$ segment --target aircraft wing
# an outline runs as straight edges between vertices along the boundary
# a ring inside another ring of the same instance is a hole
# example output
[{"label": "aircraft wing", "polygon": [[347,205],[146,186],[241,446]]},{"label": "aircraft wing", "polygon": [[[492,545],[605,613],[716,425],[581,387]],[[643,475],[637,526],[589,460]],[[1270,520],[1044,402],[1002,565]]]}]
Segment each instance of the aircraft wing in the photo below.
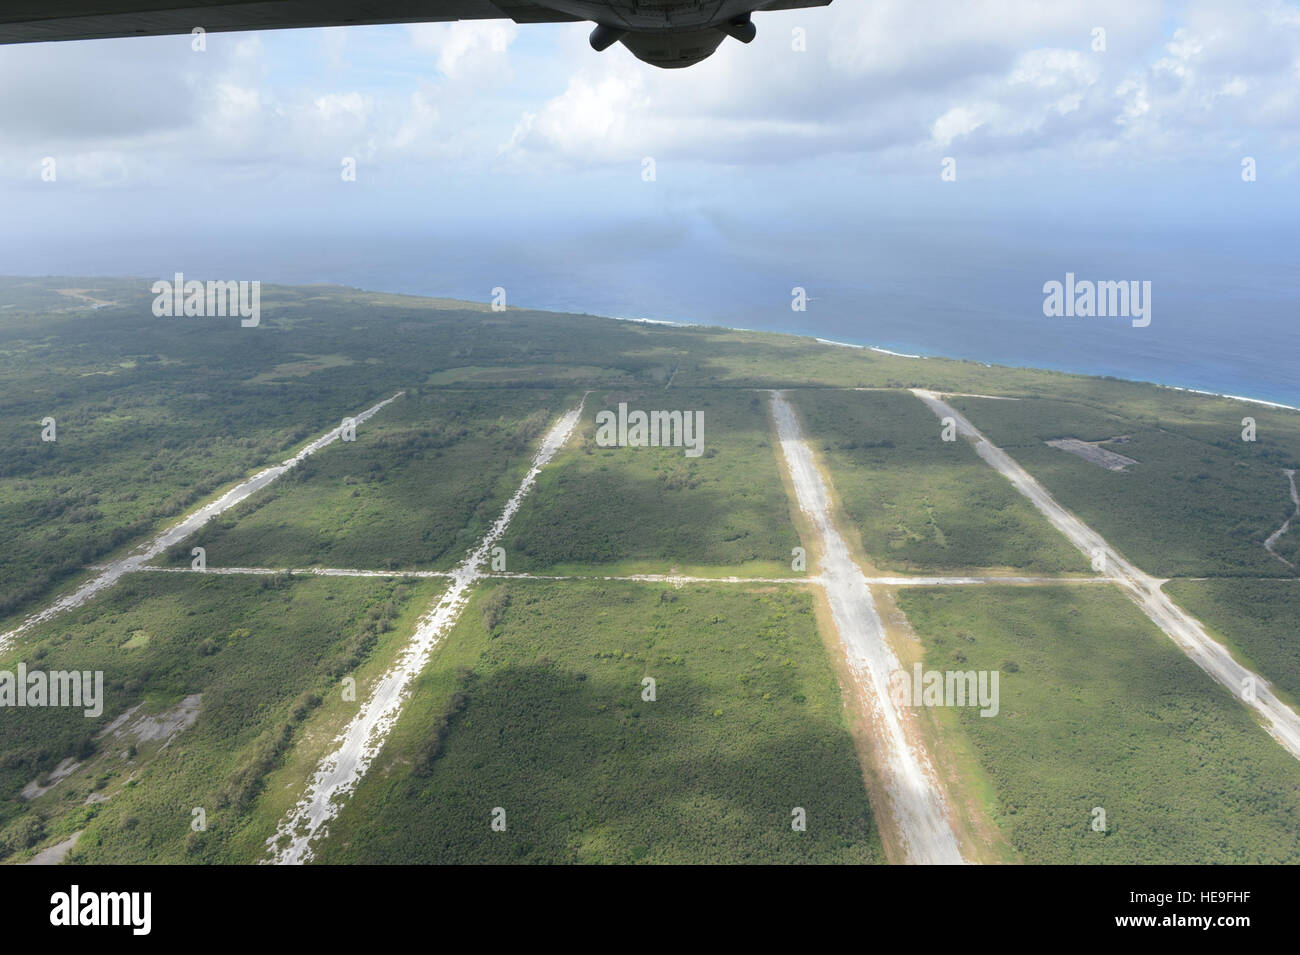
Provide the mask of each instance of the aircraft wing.
[{"label": "aircraft wing", "polygon": [[0,0],[0,44],[192,33],[197,29],[209,32],[509,18],[518,23],[591,21],[596,24],[589,43],[599,52],[620,41],[639,59],[664,69],[689,66],[711,55],[727,35],[749,44],[757,34],[751,19],[753,12],[827,6],[832,0]]},{"label": "aircraft wing", "polygon": [[[606,3],[553,0],[548,4],[526,0],[11,0],[0,4],[0,44],[190,33],[197,26],[208,32],[487,19],[511,19],[519,23],[566,22],[607,18],[591,14],[606,6],[614,23],[626,16],[662,15],[673,4],[662,1],[638,5],[634,0],[610,0]],[[753,0],[745,5],[750,10],[784,10],[828,5],[832,0]],[[739,5],[736,0],[721,4],[715,1],[713,6]],[[571,14],[551,7],[569,7]]]},{"label": "aircraft wing", "polygon": [[511,19],[521,23],[574,21],[582,18],[552,10],[528,0],[295,0],[18,0],[0,4],[0,44],[191,33],[197,26],[208,32],[484,19]]}]

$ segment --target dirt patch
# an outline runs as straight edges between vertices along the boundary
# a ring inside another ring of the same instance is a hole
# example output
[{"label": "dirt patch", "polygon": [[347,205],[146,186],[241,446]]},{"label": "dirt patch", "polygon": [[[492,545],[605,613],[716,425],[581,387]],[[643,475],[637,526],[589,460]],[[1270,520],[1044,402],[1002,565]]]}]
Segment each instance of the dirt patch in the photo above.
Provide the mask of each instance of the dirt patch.
[{"label": "dirt patch", "polygon": [[60,762],[48,775],[44,786],[40,786],[40,777],[28,783],[21,792],[21,799],[30,800],[41,796],[78,769],[82,765],[73,757],[68,757]]},{"label": "dirt patch", "polygon": [[[148,760],[164,749],[177,735],[193,725],[200,712],[201,694],[192,694],[162,713],[138,715],[142,705],[130,708],[118,716],[97,734],[97,739],[109,741],[112,745],[105,746],[102,753],[84,763],[70,757],[63,760],[46,777],[43,785],[40,776],[28,783],[21,792],[21,799],[31,800],[44,795],[60,783],[79,773],[78,779],[85,781],[92,774],[103,769],[111,755],[115,753],[132,764],[136,758]],[[84,804],[109,800],[111,793],[92,793]],[[132,748],[137,749],[134,757],[128,755]]]},{"label": "dirt patch", "polygon": [[[194,694],[186,697],[173,707],[156,715],[145,715],[121,726],[123,719],[116,720],[101,736],[109,734],[116,740],[139,743],[162,742],[164,746],[195,722],[199,714],[202,694]],[[127,715],[136,713],[137,707],[129,711]]]},{"label": "dirt patch", "polygon": [[1087,442],[1074,438],[1058,439],[1046,441],[1047,445],[1072,453],[1092,463],[1111,471],[1123,471],[1129,466],[1140,462],[1100,446],[1109,442],[1125,442],[1128,437],[1122,436],[1097,442]]},{"label": "dirt patch", "polygon": [[74,847],[82,832],[78,831],[61,843],[46,848],[37,853],[24,864],[29,865],[56,865],[61,864],[69,851]]}]

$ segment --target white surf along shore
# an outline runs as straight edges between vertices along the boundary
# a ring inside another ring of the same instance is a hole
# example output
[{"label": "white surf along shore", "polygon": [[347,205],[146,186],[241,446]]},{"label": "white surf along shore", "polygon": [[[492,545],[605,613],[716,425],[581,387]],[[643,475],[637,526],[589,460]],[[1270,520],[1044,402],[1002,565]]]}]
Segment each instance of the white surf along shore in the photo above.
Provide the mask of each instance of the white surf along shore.
[{"label": "white surf along shore", "polygon": [[[840,341],[809,335],[803,332],[777,331],[728,326],[714,326],[709,323],[704,323],[633,317],[611,316],[615,320],[642,324],[672,326],[685,328],[700,327],[718,327],[727,331],[750,332],[783,335],[796,338],[810,338],[818,344],[834,347],[870,351],[889,356],[915,360],[937,359],[955,361],[963,360],[950,355],[905,353],[874,345]],[[1239,401],[1280,410],[1300,411],[1298,406],[1262,399],[1132,378],[1120,378],[1125,382],[1154,385],[1161,388],[1206,396]],[[1048,371],[1060,374],[1087,377],[1099,377],[1086,372],[1044,368],[1033,365],[998,365],[994,362],[972,360],[986,368],[1001,367]]]},{"label": "white surf along shore", "polygon": [[[1204,396],[1233,400],[1280,410],[1300,411],[1300,406],[1244,396],[1155,382],[1149,382],[1138,379],[1120,379],[1128,382],[1142,384],[1151,384],[1160,388]],[[941,358],[947,356],[933,356],[903,353],[876,346],[843,342],[818,337],[814,339],[819,344],[836,347],[867,350],[899,358],[914,359]],[[1037,369],[1033,366],[1002,366],[1048,371],[1060,374],[1088,377],[1095,377],[1083,372],[1075,372],[1056,369]],[[985,367],[993,367],[993,363],[979,362]],[[990,398],[995,396],[977,396]]]}]

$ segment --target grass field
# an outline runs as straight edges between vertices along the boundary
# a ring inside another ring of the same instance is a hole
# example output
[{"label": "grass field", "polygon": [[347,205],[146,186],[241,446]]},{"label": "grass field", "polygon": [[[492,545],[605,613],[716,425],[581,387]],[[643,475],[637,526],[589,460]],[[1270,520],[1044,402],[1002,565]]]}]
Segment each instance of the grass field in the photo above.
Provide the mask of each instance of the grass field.
[{"label": "grass field", "polygon": [[[1263,541],[1295,511],[1282,470],[1300,463],[1300,414],[1287,416],[1209,399],[1202,402],[1171,396],[1172,410],[1157,418],[1145,402],[1116,400],[1106,411],[1088,404],[1049,400],[996,401],[954,398],[954,404],[992,441],[1003,448],[1046,487],[1061,504],[1069,508],[1142,569],[1157,576],[1245,576],[1290,577],[1296,574],[1263,549]],[[1068,452],[1044,445],[1045,440],[1067,437],[1096,441],[1121,436],[1127,441],[1106,446],[1138,462],[1122,471],[1110,471]],[[1241,440],[1241,418],[1248,413],[1258,414],[1262,423],[1254,443]]]},{"label": "grass field", "polygon": [[[337,682],[365,664],[377,646],[410,625],[414,614],[435,595],[438,584],[328,578],[289,579],[144,575],[133,577],[91,604],[33,632],[20,649],[0,659],[0,667],[12,670],[21,659],[31,668],[103,671],[106,703],[99,719],[87,719],[80,709],[48,708],[5,711],[5,760],[0,765],[0,851],[17,857],[82,830],[73,858],[83,862],[249,862],[260,856],[237,841],[261,795],[266,774],[279,765],[301,726],[325,698],[340,693]],[[191,727],[151,739],[102,735],[116,716],[139,704],[133,717],[171,714],[180,702],[198,695],[198,713]],[[24,801],[19,792],[68,757],[78,766],[42,796]],[[191,831],[192,809],[206,810],[207,832]],[[263,840],[275,829],[273,820],[259,836]]]},{"label": "grass field", "polygon": [[[484,585],[424,672],[388,746],[332,827],[317,859],[323,863],[540,862],[878,862],[882,857],[837,686],[814,625],[811,595],[795,590],[746,591],[715,585],[674,590],[644,585],[520,581]],[[807,832],[792,831],[793,808],[807,810]],[[495,808],[505,809],[506,831],[492,831],[490,819]],[[657,680],[655,702],[642,700],[644,677]]]},{"label": "grass field", "polygon": [[577,403],[577,397],[539,389],[470,391],[438,390],[405,395],[358,428],[355,442],[339,441],[303,463],[265,491],[212,522],[165,557],[168,563],[189,565],[192,545],[203,544],[210,566],[306,567],[311,565],[371,569],[447,569],[457,564],[494,520],[528,468],[540,437],[565,405]]},{"label": "grass field", "polygon": [[1300,581],[1226,580],[1175,580],[1165,584],[1165,591],[1187,610],[1203,622],[1214,636],[1230,648],[1249,667],[1267,678],[1292,706],[1300,705]]},{"label": "grass field", "polygon": [[876,567],[896,572],[925,573],[994,568],[1036,573],[1088,572],[1088,563],[1011,485],[980,460],[966,441],[943,442],[937,418],[908,392],[801,390],[790,391],[814,449],[822,455],[846,514],[861,535],[863,547]]},{"label": "grass field", "polygon": [[[924,645],[927,670],[1000,670],[1000,714],[982,718],[974,708],[957,709],[949,725],[971,746],[994,790],[988,812],[1027,864],[1300,863],[1300,764],[1262,730],[1242,705],[1192,663],[1117,590],[1107,587],[998,587],[962,590],[921,588],[899,592],[899,601]],[[1106,832],[1092,830],[1093,808],[1105,809]]]},{"label": "grass field", "polygon": [[[748,390],[690,390],[674,388],[640,393],[593,393],[588,399],[582,422],[566,449],[540,477],[536,488],[516,516],[505,543],[509,569],[522,571],[579,572],[600,568],[648,572],[713,567],[716,572],[753,576],[790,576],[791,552],[798,543],[771,438],[764,396]],[[625,401],[631,410],[700,410],[704,422],[702,455],[687,458],[682,447],[597,447],[595,417],[601,410],[615,410]]]}]

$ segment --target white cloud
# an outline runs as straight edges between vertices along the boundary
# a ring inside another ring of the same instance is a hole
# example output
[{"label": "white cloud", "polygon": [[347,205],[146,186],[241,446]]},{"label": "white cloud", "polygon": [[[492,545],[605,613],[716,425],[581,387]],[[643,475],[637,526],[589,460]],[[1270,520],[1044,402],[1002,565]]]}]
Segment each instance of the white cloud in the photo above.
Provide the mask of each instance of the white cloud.
[{"label": "white cloud", "polygon": [[[1028,0],[939,0],[921,5],[907,0],[877,0],[756,17],[760,38],[748,48],[727,40],[713,58],[687,71],[661,72],[642,66],[617,46],[595,60],[585,48],[585,28],[574,27],[565,37],[564,59],[580,63],[563,93],[524,111],[505,151],[579,166],[601,161],[620,162],[640,153],[727,163],[779,161],[847,151],[914,162],[936,148],[961,148],[1011,158],[1055,150],[1072,159],[1212,155],[1240,132],[1242,119],[1258,124],[1265,141],[1278,146],[1293,135],[1300,45],[1300,20],[1293,9],[1271,0],[1231,7],[1197,1],[1176,12],[1153,0],[1070,0],[1046,5]],[[788,38],[794,25],[807,30],[808,52],[793,52]],[[1092,50],[1093,28],[1106,30],[1106,50]]]},{"label": "white cloud", "polygon": [[508,64],[507,54],[518,33],[518,26],[509,20],[495,21],[458,21],[447,23],[410,24],[406,29],[416,49],[436,56],[436,65],[439,72],[450,79],[456,80],[472,76],[484,77],[506,69]]},{"label": "white cloud", "polygon": [[[837,1],[829,7],[756,15],[759,38],[748,47],[727,39],[714,57],[686,71],[660,71],[641,63],[619,45],[599,55],[587,46],[588,25],[524,26],[494,21],[209,37],[208,53],[193,54],[185,37],[0,49],[0,173],[27,181],[33,156],[55,153],[93,181],[150,183],[188,176],[280,176],[287,170],[332,170],[345,154],[424,174],[437,162],[439,175],[548,167],[578,170],[635,163],[648,154],[666,162],[701,161],[742,168],[844,154],[869,162],[929,168],[938,149],[984,156],[979,168],[994,174],[1049,151],[1073,159],[1214,156],[1244,137],[1260,152],[1295,144],[1300,126],[1300,17],[1293,6],[1269,0],[1231,6],[1197,0],[1172,8],[1152,0],[1064,0],[1050,5],[1024,0]],[[1092,29],[1107,30],[1106,52],[1091,50]],[[807,52],[792,50],[791,30],[806,30]]]},{"label": "white cloud", "polygon": [[368,112],[368,99],[358,92],[351,92],[344,94],[333,93],[317,97],[313,103],[324,121],[330,122],[342,119],[357,121],[364,121]]},{"label": "white cloud", "polygon": [[986,123],[991,109],[986,106],[959,106],[949,110],[934,122],[931,132],[934,139],[940,146],[949,146],[956,138],[967,137]]},{"label": "white cloud", "polygon": [[628,121],[644,113],[649,104],[644,81],[637,71],[622,69],[596,77],[583,70],[571,79],[565,92],[547,102],[539,112],[526,113],[515,128],[511,141],[516,147],[559,151],[584,150],[597,153],[593,158],[611,161],[627,154],[628,149],[635,149],[635,137],[629,138]]}]

